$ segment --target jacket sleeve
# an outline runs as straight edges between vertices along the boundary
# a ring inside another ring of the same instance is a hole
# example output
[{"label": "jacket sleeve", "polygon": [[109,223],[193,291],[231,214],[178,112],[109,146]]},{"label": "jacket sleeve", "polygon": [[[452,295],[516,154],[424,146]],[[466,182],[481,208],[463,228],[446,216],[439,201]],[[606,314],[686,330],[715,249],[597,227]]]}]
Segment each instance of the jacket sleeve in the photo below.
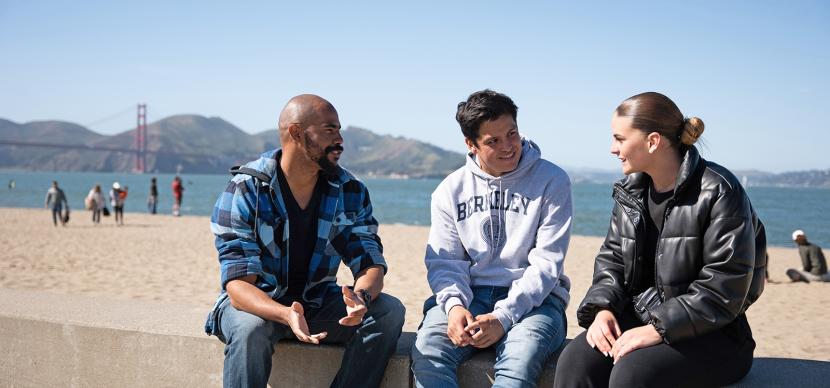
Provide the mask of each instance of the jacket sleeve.
[{"label": "jacket sleeve", "polygon": [[247,196],[252,187],[246,184],[251,180],[244,180],[237,182],[232,179],[225,191],[218,198],[211,217],[211,230],[215,236],[215,243],[220,264],[221,286],[223,291],[228,281],[251,275],[264,276],[260,256],[260,248],[254,237],[254,207]]},{"label": "jacket sleeve", "polygon": [[526,314],[536,307],[542,304],[559,282],[564,270],[564,262],[569,244],[573,210],[572,211],[571,188],[569,179],[565,175],[563,180],[552,181],[551,187],[555,185],[545,196],[542,203],[542,213],[536,233],[535,246],[528,252],[528,260],[529,264],[520,278],[514,280],[506,297],[496,303],[493,314],[498,318],[506,332]]},{"label": "jacket sleeve", "polygon": [[[346,240],[345,247],[345,253],[342,257],[343,262],[349,267],[354,277],[369,266],[378,265],[383,267],[385,273],[389,270],[382,253],[383,249],[381,241],[378,235],[378,222],[373,216],[373,211],[368,191],[364,185],[360,184],[356,186],[359,202],[357,206],[359,208],[351,226],[347,227],[336,239],[342,238]],[[350,196],[351,186],[343,188],[347,191],[343,195]],[[338,242],[333,242],[336,246]]]},{"label": "jacket sleeve", "polygon": [[755,264],[755,232],[751,207],[743,191],[739,189],[728,189],[718,194],[711,206],[708,225],[702,237],[702,256],[703,266],[699,273],[698,279],[691,283],[686,293],[666,301],[651,311],[651,322],[661,334],[667,343],[673,343],[714,331],[729,324],[741,313],[751,286]]},{"label": "jacket sleeve", "polygon": [[431,203],[431,226],[425,256],[425,263],[427,270],[427,280],[436,298],[436,302],[446,314],[453,306],[460,305],[468,309],[473,296],[470,284],[471,280],[470,274],[471,260],[468,256],[460,240],[450,205],[446,202],[449,197],[444,198],[443,192],[440,185],[438,190],[433,193]]},{"label": "jacket sleeve", "polygon": [[615,204],[613,209],[609,227],[606,238],[601,247],[595,261],[592,283],[587,292],[577,311],[577,318],[580,326],[587,328],[592,324],[597,313],[605,309],[609,310],[618,318],[622,312],[628,300],[627,294],[624,287],[624,264],[622,254],[619,224],[625,216],[619,204]]}]

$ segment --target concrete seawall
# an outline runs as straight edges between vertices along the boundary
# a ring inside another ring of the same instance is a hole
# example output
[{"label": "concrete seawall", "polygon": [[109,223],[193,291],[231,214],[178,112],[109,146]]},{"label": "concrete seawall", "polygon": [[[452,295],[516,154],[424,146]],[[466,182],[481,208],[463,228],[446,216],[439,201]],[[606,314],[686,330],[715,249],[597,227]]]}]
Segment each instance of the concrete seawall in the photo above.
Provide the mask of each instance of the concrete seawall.
[{"label": "concrete seawall", "polygon": [[[122,301],[35,291],[20,291],[1,289],[0,294],[0,335],[6,342],[0,357],[0,387],[68,386],[73,387],[221,387],[223,355],[223,345],[215,338],[205,335],[200,331],[207,308],[138,301]],[[285,341],[278,344],[274,357],[275,361],[270,380],[271,386],[327,387],[339,367],[343,348],[335,346],[316,346]],[[751,373],[735,387],[824,386],[830,379],[830,362],[769,358],[757,358]],[[414,333],[403,333],[397,351],[387,366],[383,387],[411,387],[409,351],[414,340]],[[494,352],[479,353],[458,370],[461,387],[481,387],[491,385]],[[550,360],[540,382],[540,387],[552,387],[556,358]]]}]

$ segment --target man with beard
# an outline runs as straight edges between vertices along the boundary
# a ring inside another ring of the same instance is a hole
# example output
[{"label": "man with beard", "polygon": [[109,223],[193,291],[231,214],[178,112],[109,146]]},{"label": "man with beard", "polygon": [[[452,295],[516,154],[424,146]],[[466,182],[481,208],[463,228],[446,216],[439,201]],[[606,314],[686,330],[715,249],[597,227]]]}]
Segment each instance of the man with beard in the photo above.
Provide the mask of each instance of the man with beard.
[{"label": "man with beard", "polygon": [[[224,387],[266,387],[270,373],[274,346],[280,339],[289,338],[312,344],[329,343],[345,344],[346,348],[340,368],[332,383],[333,387],[378,387],[389,358],[394,351],[403,324],[405,309],[399,300],[381,292],[386,266],[367,188],[338,164],[343,148],[338,113],[328,101],[316,95],[298,95],[288,102],[279,116],[279,132],[282,149],[266,152],[257,160],[231,170],[234,175],[227,188],[218,198],[211,219],[211,229],[215,235],[221,271],[221,293],[206,322],[205,330],[225,343]],[[341,260],[352,271],[355,281],[352,287],[336,285],[337,269]]]}]

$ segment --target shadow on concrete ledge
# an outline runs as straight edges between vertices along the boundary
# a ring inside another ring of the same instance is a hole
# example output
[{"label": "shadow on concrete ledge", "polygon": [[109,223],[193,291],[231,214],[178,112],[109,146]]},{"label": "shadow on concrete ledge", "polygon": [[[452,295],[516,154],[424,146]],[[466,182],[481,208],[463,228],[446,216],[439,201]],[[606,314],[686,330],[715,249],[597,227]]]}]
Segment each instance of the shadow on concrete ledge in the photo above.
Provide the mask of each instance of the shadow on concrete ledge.
[{"label": "shadow on concrete ledge", "polygon": [[734,388],[753,387],[830,387],[830,362],[822,361],[796,359],[755,357],[750,373],[746,377],[737,383],[729,386]]}]

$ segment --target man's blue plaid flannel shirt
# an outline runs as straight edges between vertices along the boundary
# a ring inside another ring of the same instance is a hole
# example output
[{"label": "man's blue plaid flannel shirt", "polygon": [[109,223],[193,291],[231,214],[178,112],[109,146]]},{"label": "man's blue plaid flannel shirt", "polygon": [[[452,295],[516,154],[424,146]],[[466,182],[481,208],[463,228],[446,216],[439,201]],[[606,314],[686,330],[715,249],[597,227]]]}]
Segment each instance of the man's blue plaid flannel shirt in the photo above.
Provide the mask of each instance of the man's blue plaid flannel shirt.
[{"label": "man's blue plaid flannel shirt", "polygon": [[[288,256],[287,246],[290,228],[276,173],[277,160],[281,155],[281,149],[265,152],[258,160],[244,166],[270,176],[270,182],[262,182],[246,174],[235,175],[216,202],[211,219],[211,229],[214,234],[221,273],[221,292],[205,324],[205,330],[209,335],[217,332],[216,314],[219,306],[228,298],[224,287],[231,280],[250,275],[257,275],[256,286],[276,300],[287,292]],[[381,242],[377,234],[378,224],[372,214],[372,208],[367,188],[346,170],[338,167],[339,173],[329,178],[319,207],[317,240],[309,266],[309,276],[303,295],[304,302],[311,308],[319,307],[326,293],[339,290],[335,277],[341,261],[348,266],[354,275],[375,264],[387,268],[382,252]]]}]

